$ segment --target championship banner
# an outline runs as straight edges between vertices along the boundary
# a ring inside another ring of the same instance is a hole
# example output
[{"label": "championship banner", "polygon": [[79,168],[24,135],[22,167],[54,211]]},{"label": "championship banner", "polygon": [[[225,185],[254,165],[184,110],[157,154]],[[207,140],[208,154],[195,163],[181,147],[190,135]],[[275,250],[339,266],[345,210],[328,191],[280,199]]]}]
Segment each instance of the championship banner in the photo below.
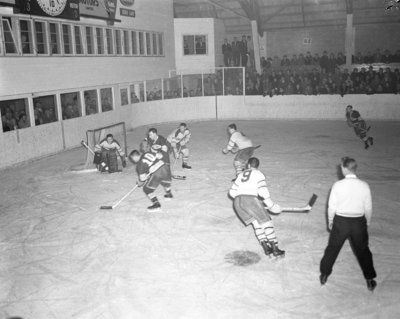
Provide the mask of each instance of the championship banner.
[{"label": "championship banner", "polygon": [[17,0],[15,8],[21,13],[25,14],[34,15],[45,16],[59,18],[73,20],[79,20],[79,0],[21,0]]},{"label": "championship banner", "polygon": [[87,17],[96,18],[107,20],[115,20],[115,16],[117,5],[117,0],[79,0],[80,6],[80,12],[81,16]]}]

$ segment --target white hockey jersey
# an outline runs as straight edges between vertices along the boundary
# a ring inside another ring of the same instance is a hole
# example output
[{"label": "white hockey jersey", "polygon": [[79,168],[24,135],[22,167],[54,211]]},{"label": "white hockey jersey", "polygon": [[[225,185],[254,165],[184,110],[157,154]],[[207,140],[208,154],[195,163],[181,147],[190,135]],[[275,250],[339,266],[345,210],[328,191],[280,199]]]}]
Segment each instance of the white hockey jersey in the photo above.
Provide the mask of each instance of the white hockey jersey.
[{"label": "white hockey jersey", "polygon": [[234,148],[236,148],[239,150],[246,149],[244,148],[252,147],[253,145],[252,141],[241,133],[242,132],[236,131],[231,134],[227,147],[228,152]]}]

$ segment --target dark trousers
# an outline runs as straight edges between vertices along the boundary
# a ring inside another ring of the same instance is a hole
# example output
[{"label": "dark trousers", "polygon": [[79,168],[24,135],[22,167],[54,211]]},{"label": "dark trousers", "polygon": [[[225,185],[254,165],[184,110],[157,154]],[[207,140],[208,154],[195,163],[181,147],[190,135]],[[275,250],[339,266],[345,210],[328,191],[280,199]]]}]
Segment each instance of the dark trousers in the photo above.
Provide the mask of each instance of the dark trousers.
[{"label": "dark trousers", "polygon": [[376,277],[376,273],[373,264],[372,254],[368,245],[368,235],[366,221],[365,217],[350,218],[336,215],[334,218],[333,225],[330,235],[329,241],[323,257],[320,264],[320,270],[321,274],[330,275],[332,271],[332,268],[339,253],[346,239],[349,238],[356,256],[362,269],[365,279],[372,279]]}]

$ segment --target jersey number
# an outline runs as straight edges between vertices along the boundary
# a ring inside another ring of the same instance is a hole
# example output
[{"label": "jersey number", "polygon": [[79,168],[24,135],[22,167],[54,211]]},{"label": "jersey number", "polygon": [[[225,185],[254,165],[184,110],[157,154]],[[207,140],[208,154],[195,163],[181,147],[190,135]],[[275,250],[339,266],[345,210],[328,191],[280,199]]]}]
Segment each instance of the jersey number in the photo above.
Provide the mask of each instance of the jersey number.
[{"label": "jersey number", "polygon": [[150,153],[146,153],[143,158],[142,161],[148,165],[149,167],[153,165],[153,163],[157,160],[156,156]]},{"label": "jersey number", "polygon": [[249,170],[248,171],[244,171],[243,174],[243,178],[242,176],[241,182],[247,182],[250,178],[251,172],[253,171]]}]

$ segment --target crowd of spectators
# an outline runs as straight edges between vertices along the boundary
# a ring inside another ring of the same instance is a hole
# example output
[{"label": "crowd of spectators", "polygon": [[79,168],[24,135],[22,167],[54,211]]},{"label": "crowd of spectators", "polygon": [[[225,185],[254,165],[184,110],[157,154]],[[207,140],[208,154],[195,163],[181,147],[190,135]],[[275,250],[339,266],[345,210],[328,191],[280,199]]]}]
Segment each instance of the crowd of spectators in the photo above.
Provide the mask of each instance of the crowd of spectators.
[{"label": "crowd of spectators", "polygon": [[400,78],[399,69],[391,67],[390,63],[400,63],[400,49],[393,55],[387,49],[382,55],[379,49],[374,54],[368,53],[364,56],[360,53],[353,57],[353,69],[349,71],[345,66],[345,56],[340,53],[335,56],[324,51],[322,56],[308,52],[304,55],[293,55],[290,60],[285,54],[282,59],[275,57],[261,60],[262,74],[258,74],[255,70],[250,68],[246,68],[246,95],[257,95],[261,94],[265,96],[300,94],[308,95],[331,94],[376,94],[380,93],[393,94],[400,93]]}]

